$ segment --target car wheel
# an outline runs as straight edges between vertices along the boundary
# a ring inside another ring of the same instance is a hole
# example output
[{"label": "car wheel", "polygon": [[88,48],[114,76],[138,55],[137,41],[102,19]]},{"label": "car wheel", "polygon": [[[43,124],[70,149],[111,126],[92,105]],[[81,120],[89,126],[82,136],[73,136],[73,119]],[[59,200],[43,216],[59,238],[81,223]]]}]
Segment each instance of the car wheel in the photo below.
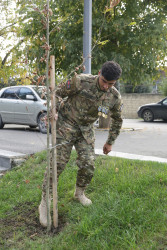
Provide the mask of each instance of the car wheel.
[{"label": "car wheel", "polygon": [[142,115],[143,118],[145,122],[150,122],[154,120],[154,118],[153,114],[151,110],[145,110]]},{"label": "car wheel", "polygon": [[4,126],[4,124],[0,115],[0,128],[1,130]]},{"label": "car wheel", "polygon": [[39,116],[38,121],[38,126],[41,133],[46,134],[47,133],[46,118],[46,113],[43,113]]}]

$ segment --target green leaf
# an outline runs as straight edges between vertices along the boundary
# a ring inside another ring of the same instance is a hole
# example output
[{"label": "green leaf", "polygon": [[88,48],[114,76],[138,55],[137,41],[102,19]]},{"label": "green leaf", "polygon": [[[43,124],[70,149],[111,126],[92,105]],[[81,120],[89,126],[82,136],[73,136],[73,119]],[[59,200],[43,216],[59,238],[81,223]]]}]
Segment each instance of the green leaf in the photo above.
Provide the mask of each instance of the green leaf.
[{"label": "green leaf", "polygon": [[127,26],[132,26],[136,25],[136,22],[132,22]]},{"label": "green leaf", "polygon": [[110,41],[108,40],[103,40],[105,41],[98,42],[98,45],[104,45]]}]

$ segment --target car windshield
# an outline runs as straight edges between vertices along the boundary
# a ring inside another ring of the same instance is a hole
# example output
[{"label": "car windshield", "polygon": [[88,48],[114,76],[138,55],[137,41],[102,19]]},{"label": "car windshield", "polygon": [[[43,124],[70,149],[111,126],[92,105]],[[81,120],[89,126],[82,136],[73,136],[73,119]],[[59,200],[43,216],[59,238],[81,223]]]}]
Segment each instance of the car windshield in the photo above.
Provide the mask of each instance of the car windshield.
[{"label": "car windshield", "polygon": [[46,92],[46,90],[47,92],[46,87],[42,86],[32,86],[32,87],[37,93],[41,99],[46,100],[47,98]]},{"label": "car windshield", "polygon": [[163,102],[163,104],[167,105],[167,100],[166,98]]}]

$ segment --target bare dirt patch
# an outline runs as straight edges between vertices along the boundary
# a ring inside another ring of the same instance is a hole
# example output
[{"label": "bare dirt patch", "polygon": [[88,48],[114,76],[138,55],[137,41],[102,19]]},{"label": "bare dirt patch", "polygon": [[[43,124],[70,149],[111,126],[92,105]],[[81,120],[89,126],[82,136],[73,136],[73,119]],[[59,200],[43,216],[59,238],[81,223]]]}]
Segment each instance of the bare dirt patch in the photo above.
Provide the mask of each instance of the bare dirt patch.
[{"label": "bare dirt patch", "polygon": [[[14,241],[16,244],[17,239],[17,235],[19,235],[19,241],[24,241],[24,237],[34,240],[38,237],[38,238],[42,238],[46,233],[48,234],[47,229],[42,227],[39,222],[38,215],[38,207],[34,207],[33,204],[27,203],[26,204],[18,206],[13,208],[13,212],[7,215],[4,219],[0,219],[0,248],[3,246],[10,248],[12,245]],[[53,236],[57,234],[61,231],[62,231],[66,224],[64,217],[62,215],[60,216],[59,217],[59,225],[57,229],[56,230],[53,226],[49,235]]]}]

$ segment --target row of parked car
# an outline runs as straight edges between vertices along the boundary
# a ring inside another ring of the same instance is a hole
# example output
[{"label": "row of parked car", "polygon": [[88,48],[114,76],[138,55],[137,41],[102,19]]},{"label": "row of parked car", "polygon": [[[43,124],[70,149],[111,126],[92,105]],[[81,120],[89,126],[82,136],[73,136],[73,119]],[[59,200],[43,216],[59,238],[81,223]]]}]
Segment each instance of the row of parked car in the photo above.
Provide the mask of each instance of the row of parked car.
[{"label": "row of parked car", "polygon": [[[1,89],[0,94],[0,129],[2,129],[5,124],[18,124],[27,125],[31,128],[39,127],[40,133],[47,133],[46,120],[47,105],[46,104],[46,91],[45,87],[41,86],[29,86],[16,86],[8,87]],[[157,103],[151,104],[147,104],[140,107],[137,112],[139,117],[143,119],[146,122],[151,122],[157,119],[161,119],[167,122],[167,98],[166,98]]]}]

